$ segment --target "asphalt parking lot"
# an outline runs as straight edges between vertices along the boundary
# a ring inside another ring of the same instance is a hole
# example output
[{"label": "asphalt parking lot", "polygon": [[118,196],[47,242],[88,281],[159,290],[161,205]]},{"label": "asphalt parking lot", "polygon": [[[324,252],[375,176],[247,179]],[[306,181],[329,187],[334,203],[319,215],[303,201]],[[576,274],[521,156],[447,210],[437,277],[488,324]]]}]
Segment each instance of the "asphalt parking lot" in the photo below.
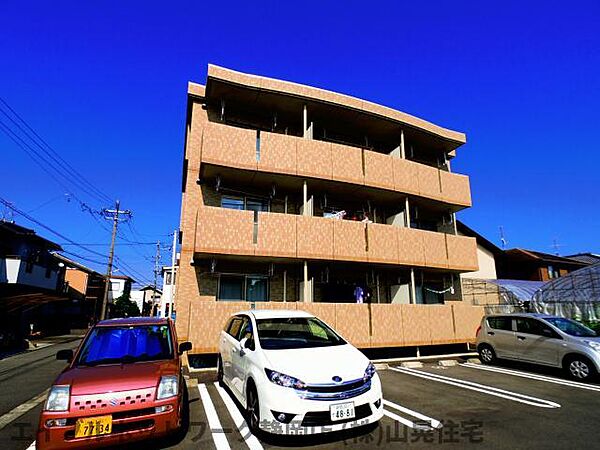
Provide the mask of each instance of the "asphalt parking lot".
[{"label": "asphalt parking lot", "polygon": [[600,398],[600,384],[582,384],[568,381],[558,372],[527,366],[503,365],[497,368],[467,363],[452,367],[442,367],[434,363],[429,363],[418,369],[407,369],[392,364],[388,370],[379,370],[383,385],[385,415],[376,427],[314,437],[258,438],[249,433],[240,411],[227,392],[218,387],[210,377],[204,376],[192,381],[189,387],[190,423],[186,437],[169,448],[235,449],[288,448],[314,447],[321,449],[357,448],[395,448],[409,446],[417,448],[430,448],[438,445],[447,448],[463,448],[471,445],[486,448],[577,448],[594,446],[598,407]]}]

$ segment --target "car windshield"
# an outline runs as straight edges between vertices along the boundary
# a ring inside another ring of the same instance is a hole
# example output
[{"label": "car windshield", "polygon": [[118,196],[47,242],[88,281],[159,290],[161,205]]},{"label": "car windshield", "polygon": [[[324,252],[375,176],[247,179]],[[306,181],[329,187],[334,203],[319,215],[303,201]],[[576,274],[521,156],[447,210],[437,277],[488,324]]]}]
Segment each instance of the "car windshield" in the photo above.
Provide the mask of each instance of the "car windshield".
[{"label": "car windshield", "polygon": [[88,366],[119,363],[129,363],[167,359],[171,358],[173,354],[171,335],[168,325],[145,325],[143,326],[121,326],[97,327],[92,331],[87,339],[77,360],[77,365]]},{"label": "car windshield", "polygon": [[342,345],[347,343],[329,327],[317,318],[312,317],[294,317],[292,318],[283,318],[261,319],[257,320],[258,338],[263,349],[268,350],[309,348]]},{"label": "car windshield", "polygon": [[597,333],[594,331],[571,319],[559,318],[545,318],[543,319],[555,326],[563,332],[572,336],[581,337],[597,337]]}]

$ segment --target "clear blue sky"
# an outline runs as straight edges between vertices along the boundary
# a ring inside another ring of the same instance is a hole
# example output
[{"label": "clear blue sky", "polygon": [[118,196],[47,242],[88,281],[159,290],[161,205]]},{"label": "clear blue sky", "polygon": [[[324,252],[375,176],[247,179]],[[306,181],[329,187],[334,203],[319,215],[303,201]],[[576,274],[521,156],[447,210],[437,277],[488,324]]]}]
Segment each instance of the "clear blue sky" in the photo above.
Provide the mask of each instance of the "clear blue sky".
[{"label": "clear blue sky", "polygon": [[[499,244],[498,226],[503,225],[510,247],[525,247],[552,253],[552,241],[558,239],[561,254],[589,251],[600,253],[599,163],[600,91],[600,7],[598,2],[440,2],[342,2],[306,1],[293,5],[282,2],[74,2],[0,2],[0,94],[65,159],[102,190],[134,212],[134,234],[124,225],[123,235],[130,240],[169,241],[168,233],[178,225],[187,80],[204,83],[208,63],[330,89],[381,103],[467,133],[468,143],[458,151],[452,170],[470,175],[474,207],[460,214],[460,219]],[[23,152],[0,132],[0,195],[75,241],[83,243],[107,243],[110,235],[74,202],[65,201],[64,190],[30,160]],[[117,254],[147,279],[152,279],[152,245],[117,246]],[[79,193],[93,208],[108,206]],[[80,249],[64,246],[85,256],[99,258]],[[105,252],[105,245],[92,248]]]}]

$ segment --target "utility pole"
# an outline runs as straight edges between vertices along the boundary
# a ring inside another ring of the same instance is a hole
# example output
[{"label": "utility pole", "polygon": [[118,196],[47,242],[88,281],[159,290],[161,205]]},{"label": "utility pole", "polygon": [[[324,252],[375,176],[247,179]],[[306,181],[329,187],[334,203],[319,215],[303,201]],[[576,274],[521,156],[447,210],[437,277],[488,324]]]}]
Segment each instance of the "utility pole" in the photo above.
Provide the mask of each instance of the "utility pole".
[{"label": "utility pole", "polygon": [[156,248],[155,264],[154,271],[154,278],[153,293],[152,304],[150,312],[150,317],[152,314],[152,308],[154,304],[156,296],[157,284],[157,277],[160,270],[159,268],[160,256],[160,241],[157,241]]},{"label": "utility pole", "polygon": [[[118,199],[115,204],[115,210],[110,210],[104,209],[103,212],[106,219],[114,221],[113,222],[111,244],[110,249],[105,284],[105,288],[101,311],[100,314],[100,320],[104,320],[106,316],[106,311],[108,303],[108,298],[110,287],[110,281],[112,274],[112,270],[114,254],[114,249],[120,215],[125,215],[128,219],[131,215],[131,211],[127,210],[119,210],[120,204]],[[120,220],[126,220],[125,218]]]},{"label": "utility pole", "polygon": [[171,304],[169,310],[171,316],[175,310],[175,269],[176,259],[177,239],[178,231],[179,230],[175,229],[173,235],[172,253],[171,276]]}]

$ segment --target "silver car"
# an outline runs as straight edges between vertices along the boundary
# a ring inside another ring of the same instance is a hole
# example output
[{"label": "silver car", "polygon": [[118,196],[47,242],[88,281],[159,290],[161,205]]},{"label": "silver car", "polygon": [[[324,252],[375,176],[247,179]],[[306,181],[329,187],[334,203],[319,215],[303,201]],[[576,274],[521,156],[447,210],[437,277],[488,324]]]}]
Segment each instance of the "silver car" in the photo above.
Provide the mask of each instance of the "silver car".
[{"label": "silver car", "polygon": [[513,360],[563,368],[570,378],[582,381],[594,378],[600,370],[600,339],[596,332],[573,320],[541,314],[526,313],[520,314],[489,315],[484,317],[477,332],[477,348],[481,361],[486,364],[492,364],[498,359]]}]

